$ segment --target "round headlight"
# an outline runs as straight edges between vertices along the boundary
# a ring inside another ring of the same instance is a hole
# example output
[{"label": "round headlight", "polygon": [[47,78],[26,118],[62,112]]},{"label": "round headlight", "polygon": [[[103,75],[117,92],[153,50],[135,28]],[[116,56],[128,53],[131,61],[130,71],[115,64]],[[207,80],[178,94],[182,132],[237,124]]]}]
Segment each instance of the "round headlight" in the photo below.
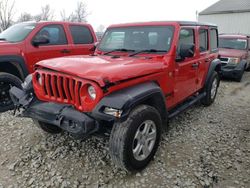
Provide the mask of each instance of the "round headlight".
[{"label": "round headlight", "polygon": [[88,93],[92,100],[95,100],[96,98],[96,91],[94,87],[93,86],[89,86],[88,89]]}]

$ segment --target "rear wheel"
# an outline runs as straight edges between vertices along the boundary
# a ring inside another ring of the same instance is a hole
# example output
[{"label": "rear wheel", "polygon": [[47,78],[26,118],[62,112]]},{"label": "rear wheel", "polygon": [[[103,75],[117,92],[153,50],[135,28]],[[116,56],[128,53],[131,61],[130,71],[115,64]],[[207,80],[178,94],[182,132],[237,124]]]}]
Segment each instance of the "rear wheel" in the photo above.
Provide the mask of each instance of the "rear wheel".
[{"label": "rear wheel", "polygon": [[15,87],[21,88],[22,81],[17,77],[13,75],[8,73],[0,72],[0,112],[4,112],[8,110],[12,110],[14,107],[13,101],[12,101],[10,96],[9,91],[10,90],[12,86],[17,86]]},{"label": "rear wheel", "polygon": [[36,125],[44,131],[51,134],[58,134],[62,132],[62,129],[54,125],[39,121],[35,120],[33,120]]},{"label": "rear wheel", "polygon": [[219,76],[217,72],[214,72],[206,85],[205,88],[206,95],[201,101],[203,105],[207,106],[211,105],[214,101],[216,97],[220,80]]},{"label": "rear wheel", "polygon": [[158,147],[161,135],[161,119],[159,113],[155,108],[146,105],[142,105],[135,108],[130,114],[127,120],[121,123],[116,123],[114,124],[110,138],[110,151],[111,157],[114,163],[119,167],[126,170],[131,171],[137,171],[145,168],[154,156]]}]

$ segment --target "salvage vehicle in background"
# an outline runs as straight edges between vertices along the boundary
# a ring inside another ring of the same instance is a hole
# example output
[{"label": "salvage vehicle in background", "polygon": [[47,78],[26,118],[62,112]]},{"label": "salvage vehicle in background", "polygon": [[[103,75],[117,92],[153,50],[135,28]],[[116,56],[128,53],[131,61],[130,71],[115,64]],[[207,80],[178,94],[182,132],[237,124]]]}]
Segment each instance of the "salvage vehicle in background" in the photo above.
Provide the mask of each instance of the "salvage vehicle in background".
[{"label": "salvage vehicle in background", "polygon": [[21,89],[14,87],[10,90],[11,96],[17,108],[22,108],[21,116],[32,118],[37,125],[46,132],[52,133],[69,132],[73,137],[82,139],[91,135],[108,133],[110,136],[109,149],[112,160],[117,166],[130,171],[142,170],[153,158],[160,142],[162,126],[170,119],[200,100],[206,106],[211,105],[215,100],[220,80],[220,62],[218,58],[218,34],[216,26],[191,22],[147,22],[145,23],[137,23],[113,25],[108,28],[96,50],[95,55],[50,59],[39,62],[35,67],[35,72],[27,77]]},{"label": "salvage vehicle in background", "polygon": [[222,63],[222,76],[235,79],[236,81],[240,82],[244,73],[245,70],[249,70],[250,68],[250,39],[248,35],[234,34],[222,34],[220,35],[219,36],[219,56]]},{"label": "salvage vehicle in background", "polygon": [[34,64],[42,60],[52,58],[64,56],[75,55],[93,54],[97,40],[95,34],[91,25],[81,23],[59,22],[25,22],[23,23],[17,24],[0,33],[0,112],[12,109],[13,105],[8,92],[11,86],[16,86],[21,87],[21,83],[28,74],[33,72],[33,68]]}]

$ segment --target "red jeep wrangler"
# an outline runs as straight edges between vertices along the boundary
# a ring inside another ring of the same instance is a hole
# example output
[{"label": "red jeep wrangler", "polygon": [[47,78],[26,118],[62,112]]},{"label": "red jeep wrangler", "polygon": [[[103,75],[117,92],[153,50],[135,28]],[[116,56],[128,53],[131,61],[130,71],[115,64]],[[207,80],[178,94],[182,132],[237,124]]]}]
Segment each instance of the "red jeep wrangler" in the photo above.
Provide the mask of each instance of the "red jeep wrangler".
[{"label": "red jeep wrangler", "polygon": [[232,34],[222,34],[220,35],[219,36],[219,57],[222,63],[222,76],[236,79],[236,81],[240,82],[244,73],[245,70],[249,70],[250,68],[250,37],[246,35]]},{"label": "red jeep wrangler", "polygon": [[122,168],[129,170],[139,170],[144,168],[154,156],[160,140],[162,127],[168,120],[200,100],[206,106],[210,105],[215,99],[220,80],[220,62],[217,58],[218,54],[218,39],[217,26],[190,22],[149,22],[143,23],[122,24],[110,26],[105,33],[96,51],[95,55],[53,59],[40,62],[35,66],[36,71],[25,79],[22,90],[14,87],[10,91],[13,100],[17,108],[23,108],[22,116],[31,118],[45,131],[52,133],[59,133],[63,130],[68,132],[76,138],[82,138],[94,134],[110,133],[110,154],[115,164]]},{"label": "red jeep wrangler", "polygon": [[17,24],[0,33],[0,106],[0,112],[2,112],[11,109],[13,105],[8,92],[11,85],[20,87],[22,81],[28,74],[33,72],[33,65],[39,61],[46,59],[71,55],[86,55],[94,53],[94,44],[97,40],[92,27],[88,24],[80,24],[65,22],[26,22],[24,23]]}]

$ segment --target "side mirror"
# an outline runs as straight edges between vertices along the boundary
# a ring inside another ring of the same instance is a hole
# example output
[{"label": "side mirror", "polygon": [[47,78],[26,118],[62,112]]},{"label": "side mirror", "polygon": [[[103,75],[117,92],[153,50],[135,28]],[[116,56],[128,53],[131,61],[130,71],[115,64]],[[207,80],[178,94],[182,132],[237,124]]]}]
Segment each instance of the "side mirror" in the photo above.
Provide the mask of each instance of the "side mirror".
[{"label": "side mirror", "polygon": [[194,55],[194,49],[195,45],[193,44],[182,44],[180,50],[180,56],[183,58],[193,57]]},{"label": "side mirror", "polygon": [[180,57],[177,57],[177,60],[180,61],[186,59],[184,58],[189,58],[194,56],[194,49],[195,45],[193,44],[182,44],[180,47],[178,55]]},{"label": "side mirror", "polygon": [[33,40],[32,42],[33,46],[37,47],[41,45],[48,44],[50,42],[48,37],[43,35],[44,36],[40,36],[34,39]]},{"label": "side mirror", "polygon": [[99,42],[95,42],[94,45],[90,50],[91,51],[95,51],[95,50],[99,44]]}]

